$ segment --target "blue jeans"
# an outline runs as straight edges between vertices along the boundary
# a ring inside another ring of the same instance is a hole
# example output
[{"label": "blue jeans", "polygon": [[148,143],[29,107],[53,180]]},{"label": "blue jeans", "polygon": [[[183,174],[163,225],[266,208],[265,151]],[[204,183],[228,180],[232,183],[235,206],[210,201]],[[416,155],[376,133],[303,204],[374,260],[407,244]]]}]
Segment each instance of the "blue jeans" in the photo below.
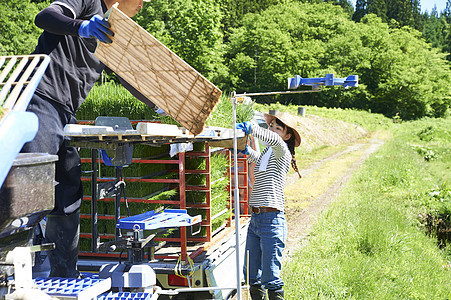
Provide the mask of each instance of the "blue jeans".
[{"label": "blue jeans", "polygon": [[68,145],[68,141],[64,134],[64,125],[69,124],[76,124],[76,119],[72,114],[66,111],[57,103],[34,94],[27,109],[37,115],[39,120],[39,129],[34,139],[23,146],[21,153],[47,153],[58,156],[58,160],[55,165],[55,206],[53,210],[47,217],[47,228],[44,239],[48,243],[54,243],[56,248],[48,253],[51,268],[50,277],[77,277],[79,273],[76,268],[78,255],[79,227],[79,216],[78,211],[81,204],[83,193],[81,179],[81,167],[80,158],[77,149]]},{"label": "blue jeans", "polygon": [[[287,236],[287,223],[283,212],[267,212],[259,214],[252,213],[251,219],[247,234],[245,259],[244,264],[244,277],[247,281],[247,272],[249,275],[249,285],[263,285],[266,289],[275,290],[283,287],[284,283],[281,277],[282,257],[282,253],[284,249]],[[247,270],[247,257],[249,257],[249,270]]]},{"label": "blue jeans", "polygon": [[55,165],[55,178],[56,182],[55,189],[55,207],[51,214],[60,215],[69,215],[78,211],[82,200],[83,195],[81,178],[81,164],[79,155],[77,149],[68,145],[68,141],[64,134],[64,126],[68,124],[76,124],[76,120],[74,116],[65,110],[57,103],[34,94],[27,109],[27,110],[36,114],[39,120],[39,129],[34,139],[24,145],[21,151],[23,153],[48,153],[54,155],[58,155],[58,160]]}]

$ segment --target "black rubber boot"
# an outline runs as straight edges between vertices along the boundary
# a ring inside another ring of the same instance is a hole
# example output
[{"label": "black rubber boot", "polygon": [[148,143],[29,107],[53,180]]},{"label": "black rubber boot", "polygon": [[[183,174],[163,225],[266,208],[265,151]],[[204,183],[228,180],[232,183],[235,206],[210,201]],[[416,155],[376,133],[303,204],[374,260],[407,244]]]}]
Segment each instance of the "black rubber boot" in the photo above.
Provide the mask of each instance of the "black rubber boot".
[{"label": "black rubber boot", "polygon": [[48,255],[50,263],[50,277],[78,278],[80,274],[77,270],[78,251],[79,231],[79,213],[77,212],[68,216],[56,215],[48,215],[47,218],[45,237],[46,243],[55,243],[55,249],[48,252]]},{"label": "black rubber boot", "polygon": [[267,299],[266,289],[265,289],[260,285],[250,285],[250,290],[249,288],[251,299],[254,300],[267,300],[268,298]]},{"label": "black rubber boot", "polygon": [[268,292],[269,300],[283,300],[284,298],[284,292],[283,288],[279,288],[281,289],[273,290],[268,290]]}]

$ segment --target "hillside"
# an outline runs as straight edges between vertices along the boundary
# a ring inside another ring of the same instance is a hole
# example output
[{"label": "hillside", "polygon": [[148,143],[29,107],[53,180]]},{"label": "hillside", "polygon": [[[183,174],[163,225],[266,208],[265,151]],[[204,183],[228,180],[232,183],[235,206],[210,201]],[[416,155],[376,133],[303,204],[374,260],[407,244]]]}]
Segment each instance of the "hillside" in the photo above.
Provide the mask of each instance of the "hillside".
[{"label": "hillside", "polygon": [[312,151],[314,148],[325,145],[330,146],[336,146],[341,144],[345,144],[353,142],[367,134],[367,131],[363,128],[357,125],[338,120],[330,119],[314,115],[307,115],[304,117],[297,116],[298,122],[298,131],[300,134],[302,139],[301,148],[308,152]]}]

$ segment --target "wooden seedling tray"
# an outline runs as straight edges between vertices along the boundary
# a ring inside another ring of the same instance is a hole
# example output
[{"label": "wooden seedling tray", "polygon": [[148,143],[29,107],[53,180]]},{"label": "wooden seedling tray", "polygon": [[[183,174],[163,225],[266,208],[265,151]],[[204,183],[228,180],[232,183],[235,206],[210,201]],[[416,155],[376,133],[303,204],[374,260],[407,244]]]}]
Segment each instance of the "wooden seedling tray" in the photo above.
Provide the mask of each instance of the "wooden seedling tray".
[{"label": "wooden seedling tray", "polygon": [[194,135],[201,133],[204,127],[206,120],[219,100],[221,93],[219,89],[149,33],[118,9],[114,5],[106,14],[115,35],[111,44],[99,43],[95,54],[97,58],[187,129]]}]

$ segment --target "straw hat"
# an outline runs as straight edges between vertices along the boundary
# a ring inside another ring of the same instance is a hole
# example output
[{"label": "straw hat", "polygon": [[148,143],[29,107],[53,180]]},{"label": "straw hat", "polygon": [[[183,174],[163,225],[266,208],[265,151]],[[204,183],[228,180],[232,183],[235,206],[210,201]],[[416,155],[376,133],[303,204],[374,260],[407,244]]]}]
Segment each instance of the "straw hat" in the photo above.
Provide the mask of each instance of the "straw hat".
[{"label": "straw hat", "polygon": [[278,119],[288,127],[291,128],[295,136],[295,147],[298,147],[301,143],[301,138],[297,130],[296,131],[297,123],[295,117],[290,114],[286,112],[280,112],[275,115],[271,115],[266,113],[264,113],[265,120],[268,125],[269,126],[271,122],[275,119]]}]

